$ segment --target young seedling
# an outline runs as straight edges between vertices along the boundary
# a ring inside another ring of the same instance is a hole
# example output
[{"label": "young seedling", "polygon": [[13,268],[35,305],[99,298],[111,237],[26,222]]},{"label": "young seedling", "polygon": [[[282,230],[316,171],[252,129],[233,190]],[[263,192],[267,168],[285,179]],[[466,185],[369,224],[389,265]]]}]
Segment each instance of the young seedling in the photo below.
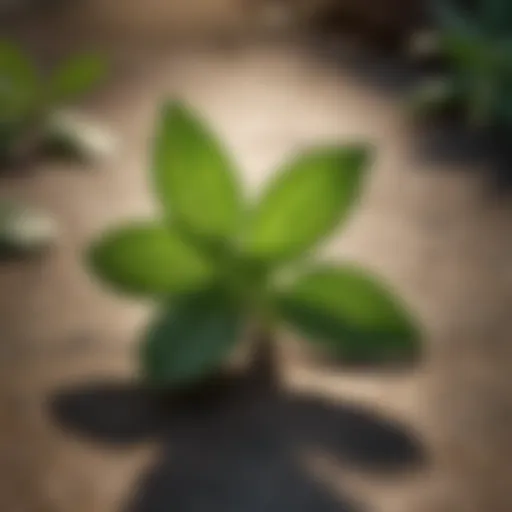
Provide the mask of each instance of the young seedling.
[{"label": "young seedling", "polygon": [[451,0],[439,0],[435,3],[434,15],[438,26],[429,36],[417,38],[414,47],[422,54],[427,47],[429,53],[439,55],[448,65],[448,72],[443,76],[427,82],[416,91],[413,100],[414,109],[427,114],[453,107],[462,112],[471,127],[483,128],[510,125],[512,121],[512,96],[510,92],[512,84],[512,5],[509,0],[478,0],[475,9],[468,9],[467,4],[460,7]]},{"label": "young seedling", "polygon": [[160,308],[142,343],[140,355],[143,374],[155,385],[166,387],[188,385],[217,371],[243,339],[246,325],[254,326],[257,357],[270,353],[279,325],[291,326],[311,342],[351,359],[370,360],[398,356],[416,350],[416,329],[410,315],[393,293],[378,280],[351,264],[324,264],[310,260],[312,250],[347,218],[360,194],[372,153],[366,145],[358,144],[310,149],[295,157],[277,174],[254,204],[244,201],[237,172],[223,148],[198,116],[179,103],[164,105],[156,136],[151,176],[162,210],[159,219],[134,222],[108,232],[93,244],[88,254],[88,261],[94,273],[115,289],[135,296],[152,297],[160,303]]},{"label": "young seedling", "polygon": [[18,46],[5,42],[0,42],[0,162],[18,161],[43,150],[57,148],[80,157],[94,156],[97,150],[91,143],[90,130],[78,125],[73,117],[60,115],[59,110],[74,101],[95,86],[105,76],[106,66],[102,59],[92,55],[77,56],[70,59],[50,74],[43,74],[32,60]]}]

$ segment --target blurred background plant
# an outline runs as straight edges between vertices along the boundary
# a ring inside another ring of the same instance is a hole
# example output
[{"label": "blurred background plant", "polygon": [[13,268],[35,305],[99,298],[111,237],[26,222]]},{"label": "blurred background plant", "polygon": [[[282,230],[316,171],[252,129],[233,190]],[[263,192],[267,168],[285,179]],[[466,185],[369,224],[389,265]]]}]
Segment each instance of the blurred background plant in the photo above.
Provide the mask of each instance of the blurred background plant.
[{"label": "blurred background plant", "polygon": [[101,129],[73,114],[65,113],[63,109],[91,90],[105,77],[107,69],[105,61],[100,57],[93,55],[74,56],[49,74],[43,73],[31,58],[16,44],[4,41],[0,43],[0,164],[17,163],[45,151],[55,151],[89,159],[104,155],[110,146],[111,135],[98,133]]},{"label": "blurred background plant", "polygon": [[[107,67],[105,60],[95,55],[81,55],[73,56],[50,73],[44,73],[34,60],[17,45],[3,40],[0,44],[0,167],[15,167],[39,156],[50,156],[69,157],[92,163],[109,156],[115,148],[116,141],[113,135],[80,113],[69,109],[69,105],[88,93],[106,77]],[[0,256],[5,257],[37,253],[55,241],[58,231],[54,220],[47,214],[16,201],[0,200]]]},{"label": "blurred background plant", "polygon": [[437,0],[433,3],[434,29],[417,35],[413,40],[412,47],[413,54],[422,57],[439,57],[445,65],[443,73],[438,77],[427,81],[417,89],[413,98],[413,107],[415,112],[424,115],[454,110],[462,114],[469,125],[478,128],[509,127],[512,122],[512,3],[508,0],[480,0],[471,2],[458,0]]}]

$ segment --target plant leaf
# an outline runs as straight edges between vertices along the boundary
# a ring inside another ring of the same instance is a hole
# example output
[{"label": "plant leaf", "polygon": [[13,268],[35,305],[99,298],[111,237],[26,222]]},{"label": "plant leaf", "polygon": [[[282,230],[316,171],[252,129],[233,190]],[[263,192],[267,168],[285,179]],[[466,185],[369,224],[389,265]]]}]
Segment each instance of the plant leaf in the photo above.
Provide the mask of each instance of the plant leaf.
[{"label": "plant leaf", "polygon": [[295,257],[313,246],[332,231],[347,214],[360,194],[365,169],[369,162],[371,153],[368,147],[363,145],[347,145],[349,146],[321,148],[304,153],[295,158],[276,179],[272,182],[255,210],[249,226],[247,238],[247,252],[258,260],[278,260]]},{"label": "plant leaf", "polygon": [[38,95],[39,81],[39,77],[37,69],[25,53],[16,45],[6,42],[0,42],[0,101],[2,109],[1,115],[2,119],[13,119],[13,115],[16,119],[22,116],[27,115],[32,108],[35,108]]},{"label": "plant leaf", "polygon": [[303,275],[287,290],[278,296],[277,307],[285,321],[296,327],[308,337],[351,361],[370,361],[414,355],[418,348],[418,331],[407,308],[405,308],[395,294],[378,279],[351,265],[336,267],[320,266]]},{"label": "plant leaf", "polygon": [[177,230],[171,227],[149,222],[139,222],[107,233],[93,245],[88,254],[90,267],[96,275],[120,291],[131,294],[157,296],[165,296],[182,293],[205,285],[212,276],[213,271],[208,262],[183,240]]},{"label": "plant leaf", "polygon": [[141,350],[142,369],[145,375],[154,385],[167,387],[184,385],[199,379],[218,369],[238,341],[241,331],[241,313],[224,299],[223,295],[210,293],[183,300],[161,312],[154,323],[150,328]]},{"label": "plant leaf", "polygon": [[82,55],[84,56],[73,57],[56,71],[50,82],[49,88],[50,100],[59,102],[71,100],[88,92],[102,79],[105,77],[107,70],[106,62],[100,57],[95,55]]},{"label": "plant leaf", "polygon": [[7,79],[14,82],[15,81],[17,85],[27,84],[28,82],[32,83],[36,82],[37,72],[34,65],[24,52],[16,45],[6,42],[0,42],[0,75],[2,80]]},{"label": "plant leaf", "polygon": [[241,220],[241,199],[235,171],[224,150],[202,121],[184,106],[178,103],[169,103],[163,107],[160,124],[156,136],[154,156],[154,177],[156,189],[166,213],[171,216],[181,225],[193,234],[203,236],[213,240],[224,240],[235,232]]}]

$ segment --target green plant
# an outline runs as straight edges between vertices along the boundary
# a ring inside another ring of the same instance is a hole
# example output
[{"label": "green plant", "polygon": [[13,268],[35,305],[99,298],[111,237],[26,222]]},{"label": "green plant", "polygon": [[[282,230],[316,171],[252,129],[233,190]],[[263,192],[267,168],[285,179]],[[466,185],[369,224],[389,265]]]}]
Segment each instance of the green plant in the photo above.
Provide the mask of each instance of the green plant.
[{"label": "green plant", "polygon": [[471,126],[481,127],[498,126],[509,126],[512,121],[512,3],[508,0],[479,0],[472,6],[458,4],[450,0],[441,0],[434,3],[434,13],[437,26],[430,38],[429,48],[448,64],[448,71],[443,77],[427,83],[416,92],[414,103],[420,110],[428,112],[451,106],[463,112]]},{"label": "green plant", "polygon": [[[105,74],[106,66],[102,59],[94,55],[75,56],[49,74],[42,73],[30,57],[17,46],[7,42],[0,42],[0,160],[10,160],[33,152],[48,144],[55,144],[65,138],[65,128],[56,125],[53,118],[56,109],[73,101],[90,90]],[[79,140],[70,141],[68,136],[66,142],[69,148],[73,143],[79,145]]]},{"label": "green plant", "polygon": [[317,344],[352,359],[386,358],[416,349],[416,330],[413,321],[398,299],[379,282],[351,264],[343,265],[315,263],[310,258],[312,249],[346,219],[360,193],[372,152],[363,144],[311,149],[295,157],[269,185],[255,205],[244,201],[235,167],[216,139],[195,114],[178,102],[164,106],[156,138],[151,176],[162,210],[159,220],[134,222],[108,232],[91,245],[87,260],[94,273],[116,289],[135,296],[152,297],[160,303],[160,310],[148,329],[140,354],[145,375],[155,384],[169,386],[189,383],[217,369],[244,337],[245,325],[252,325],[258,334],[253,341],[264,347],[272,344],[275,331],[281,323],[295,328]]}]

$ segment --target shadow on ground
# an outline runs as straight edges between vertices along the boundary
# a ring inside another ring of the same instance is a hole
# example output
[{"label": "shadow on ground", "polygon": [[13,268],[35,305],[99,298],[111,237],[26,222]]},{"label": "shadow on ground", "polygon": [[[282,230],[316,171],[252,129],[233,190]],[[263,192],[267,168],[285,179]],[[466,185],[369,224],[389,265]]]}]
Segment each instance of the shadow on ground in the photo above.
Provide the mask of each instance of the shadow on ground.
[{"label": "shadow on ground", "polygon": [[141,479],[138,487],[125,506],[122,512],[155,512],[173,510],[177,512],[197,512],[207,510],[214,512],[290,511],[303,512],[358,512],[363,510],[358,502],[333,489],[312,474],[302,454],[307,449],[333,457],[343,466],[348,465],[373,472],[402,470],[424,462],[424,456],[418,441],[398,426],[363,410],[338,404],[320,397],[281,391],[256,391],[237,378],[223,378],[186,393],[171,395],[143,389],[135,384],[110,382],[93,384],[58,393],[51,400],[50,409],[53,417],[65,430],[91,438],[100,443],[121,447],[146,440],[157,439],[162,443],[157,463]]}]

